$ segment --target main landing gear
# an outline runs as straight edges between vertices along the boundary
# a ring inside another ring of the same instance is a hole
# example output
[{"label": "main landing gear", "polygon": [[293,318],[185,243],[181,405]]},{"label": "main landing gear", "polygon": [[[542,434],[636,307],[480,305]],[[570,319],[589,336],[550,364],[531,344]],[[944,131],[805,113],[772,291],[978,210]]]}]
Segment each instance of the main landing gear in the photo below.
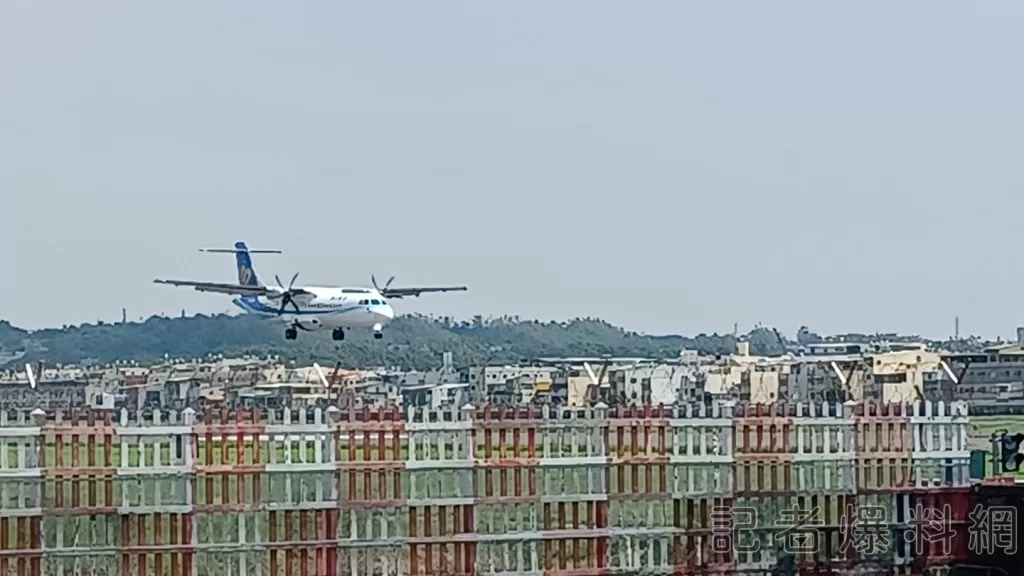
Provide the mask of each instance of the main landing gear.
[{"label": "main landing gear", "polygon": [[345,333],[343,328],[335,328],[332,332],[332,339],[335,341],[343,341],[345,337]]},{"label": "main landing gear", "polygon": [[383,335],[382,332],[382,328],[383,328],[382,324],[378,323],[373,326],[374,334],[374,338],[378,340],[382,339]]},{"label": "main landing gear", "polygon": [[320,328],[321,324],[319,320],[313,317],[312,319],[306,320],[304,324],[296,320],[287,327],[285,331],[285,336],[286,340],[296,340],[298,330],[309,332]]}]

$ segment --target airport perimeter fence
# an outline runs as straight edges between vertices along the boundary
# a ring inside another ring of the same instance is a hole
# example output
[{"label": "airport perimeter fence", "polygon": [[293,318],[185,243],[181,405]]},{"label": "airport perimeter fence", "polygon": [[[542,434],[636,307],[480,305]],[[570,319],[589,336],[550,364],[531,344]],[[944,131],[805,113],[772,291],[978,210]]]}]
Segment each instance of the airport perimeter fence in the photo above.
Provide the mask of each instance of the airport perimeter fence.
[{"label": "airport perimeter fence", "polygon": [[256,413],[156,413],[144,423],[128,412],[0,414],[0,576],[75,575],[173,576],[442,575],[769,574],[780,562],[798,565],[800,573],[914,573],[967,558],[970,497],[967,405],[923,402],[915,405],[825,404],[595,408],[471,407],[449,410],[383,408],[286,410],[265,418]]}]

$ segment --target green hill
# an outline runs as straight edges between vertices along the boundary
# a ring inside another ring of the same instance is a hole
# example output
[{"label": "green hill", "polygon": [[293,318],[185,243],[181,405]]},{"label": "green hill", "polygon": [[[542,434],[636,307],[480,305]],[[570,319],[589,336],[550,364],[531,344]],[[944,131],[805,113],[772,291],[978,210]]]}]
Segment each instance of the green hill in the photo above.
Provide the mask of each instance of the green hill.
[{"label": "green hill", "polygon": [[[27,360],[42,360],[49,363],[107,362],[125,360],[145,363],[161,360],[164,356],[194,358],[210,354],[239,355],[243,354],[274,355],[301,363],[316,361],[331,363],[339,360],[348,367],[393,366],[422,369],[438,365],[442,352],[451,351],[458,367],[487,362],[511,362],[540,357],[593,356],[601,355],[666,358],[677,357],[681,349],[688,348],[712,355],[735,351],[734,336],[701,335],[691,338],[676,335],[654,336],[630,332],[597,319],[578,319],[566,322],[540,322],[508,317],[495,319],[478,317],[466,322],[412,315],[400,317],[386,328],[384,340],[373,340],[369,331],[352,331],[344,342],[333,342],[327,333],[302,333],[297,341],[286,341],[278,327],[251,316],[195,316],[178,318],[154,317],[139,323],[85,325],[28,332],[0,321],[0,349],[28,351]],[[777,337],[769,330],[760,328],[748,335],[754,354],[775,354],[781,352]]]}]

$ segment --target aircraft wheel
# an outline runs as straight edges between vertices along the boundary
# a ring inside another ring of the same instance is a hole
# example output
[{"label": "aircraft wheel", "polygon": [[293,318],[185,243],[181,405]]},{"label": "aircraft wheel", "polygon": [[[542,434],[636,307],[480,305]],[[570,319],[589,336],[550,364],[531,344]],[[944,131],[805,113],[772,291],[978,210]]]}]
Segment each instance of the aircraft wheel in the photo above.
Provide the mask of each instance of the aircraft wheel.
[{"label": "aircraft wheel", "polygon": [[377,331],[375,332],[374,333],[374,338],[378,340],[382,339],[384,337],[383,336],[382,332],[378,331]]},{"label": "aircraft wheel", "polygon": [[341,341],[345,339],[345,334],[343,328],[338,328],[333,330],[332,335],[332,339],[336,341]]},{"label": "aircraft wheel", "polygon": [[288,340],[295,340],[297,337],[297,330],[294,328],[289,328],[285,330],[285,338]]}]

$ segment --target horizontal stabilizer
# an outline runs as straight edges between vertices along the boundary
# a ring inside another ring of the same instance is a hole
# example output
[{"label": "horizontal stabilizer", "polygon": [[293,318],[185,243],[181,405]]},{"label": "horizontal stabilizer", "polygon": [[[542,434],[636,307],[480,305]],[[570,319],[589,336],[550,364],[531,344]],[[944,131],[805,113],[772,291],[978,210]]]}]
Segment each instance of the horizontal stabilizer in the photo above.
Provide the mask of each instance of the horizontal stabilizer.
[{"label": "horizontal stabilizer", "polygon": [[237,254],[241,253],[258,254],[282,254],[282,251],[278,250],[258,250],[231,248],[232,249],[223,248],[225,249],[210,248],[208,249],[199,249],[200,252],[209,253],[224,253]]}]

